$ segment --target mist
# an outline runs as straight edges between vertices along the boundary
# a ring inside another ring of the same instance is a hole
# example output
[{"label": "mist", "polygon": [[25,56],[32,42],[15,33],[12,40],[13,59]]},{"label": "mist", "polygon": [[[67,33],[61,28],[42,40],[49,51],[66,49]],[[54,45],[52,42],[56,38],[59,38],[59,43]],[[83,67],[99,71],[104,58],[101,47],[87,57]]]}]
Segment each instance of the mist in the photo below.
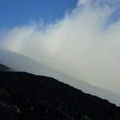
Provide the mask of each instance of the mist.
[{"label": "mist", "polygon": [[[114,1],[114,6],[111,6],[111,2],[100,0],[96,2],[92,0],[79,0],[77,4],[75,9],[72,10],[72,12],[66,12],[64,18],[56,21],[55,23],[45,24],[41,19],[38,23],[32,22],[26,25],[21,26],[17,26],[10,30],[2,37],[2,41],[0,46],[2,50],[3,49],[17,53],[23,55],[32,59],[43,65],[72,77],[79,80],[94,86],[114,93],[120,95],[119,90],[120,92],[120,86],[119,88],[120,80],[120,55],[119,57],[120,51],[120,21],[114,19],[114,22],[110,19],[116,10],[118,1]],[[4,60],[9,62],[9,58]],[[18,64],[15,61],[14,64]],[[35,70],[38,71],[38,69]]]}]

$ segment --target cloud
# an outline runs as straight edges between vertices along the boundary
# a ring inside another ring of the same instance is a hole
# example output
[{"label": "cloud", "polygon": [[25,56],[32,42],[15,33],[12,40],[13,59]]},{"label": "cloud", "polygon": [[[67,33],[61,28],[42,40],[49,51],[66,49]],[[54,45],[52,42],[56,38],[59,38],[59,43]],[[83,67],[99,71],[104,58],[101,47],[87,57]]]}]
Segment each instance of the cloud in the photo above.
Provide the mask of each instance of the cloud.
[{"label": "cloud", "polygon": [[[111,15],[113,14],[114,10],[108,2],[103,2],[102,0],[98,2],[91,0],[78,0],[77,8],[73,9],[72,13],[66,14],[64,19],[57,21],[53,24],[47,24],[45,25],[41,22],[37,23],[33,23],[20,27],[16,27],[11,30],[4,38],[1,48],[16,52],[29,57],[32,59],[61,72],[68,75],[88,83],[93,85],[113,92],[119,94],[120,88],[119,89],[120,77],[120,39],[119,41],[120,35],[120,21],[118,21],[108,25],[107,23]],[[102,1],[102,7],[101,3]]]}]

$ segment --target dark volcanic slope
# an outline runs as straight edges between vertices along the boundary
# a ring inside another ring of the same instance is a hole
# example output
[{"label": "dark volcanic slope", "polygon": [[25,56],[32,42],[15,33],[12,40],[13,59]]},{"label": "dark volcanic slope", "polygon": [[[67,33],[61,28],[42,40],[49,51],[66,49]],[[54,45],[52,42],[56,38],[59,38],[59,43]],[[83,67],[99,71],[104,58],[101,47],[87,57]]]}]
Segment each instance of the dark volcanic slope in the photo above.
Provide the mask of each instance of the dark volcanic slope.
[{"label": "dark volcanic slope", "polygon": [[39,120],[37,119],[44,120],[66,120],[70,119],[79,120],[82,115],[86,115],[87,116],[92,120],[120,120],[120,109],[113,104],[109,103],[107,100],[103,100],[95,96],[83,93],[83,92],[60,82],[52,78],[40,76],[37,76],[26,73],[20,72],[0,72],[0,120],[6,119],[7,120],[23,120]]},{"label": "dark volcanic slope", "polygon": [[0,65],[0,71],[9,71],[10,69],[10,68],[1,64]]}]

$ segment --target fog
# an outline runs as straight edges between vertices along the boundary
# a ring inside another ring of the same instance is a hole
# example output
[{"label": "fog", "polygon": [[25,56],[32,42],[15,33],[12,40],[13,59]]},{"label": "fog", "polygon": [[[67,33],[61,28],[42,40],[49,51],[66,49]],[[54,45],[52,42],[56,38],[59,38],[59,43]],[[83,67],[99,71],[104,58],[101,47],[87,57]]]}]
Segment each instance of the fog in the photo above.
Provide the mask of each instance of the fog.
[{"label": "fog", "polygon": [[[60,20],[58,20],[54,23],[44,25],[41,21],[37,23],[33,22],[29,24],[21,26],[17,26],[12,29],[3,36],[2,35],[1,49],[3,49],[17,53],[21,54],[34,60],[43,65],[47,66],[47,67],[76,79],[84,82],[94,86],[108,91],[120,95],[120,86],[119,88],[120,80],[120,55],[119,57],[120,51],[120,21],[113,18],[115,11],[120,7],[117,5],[118,0],[115,0],[114,3],[107,1],[99,0],[96,2],[92,0],[79,0],[77,4],[75,9],[73,9],[71,13],[66,12],[64,18]],[[8,59],[5,59],[6,62],[9,63],[9,56]],[[39,71],[37,67],[34,71]],[[14,62],[14,65],[19,64],[16,62]],[[23,66],[26,63],[22,62]]]},{"label": "fog", "polygon": [[116,104],[118,106],[120,106],[120,95],[110,92],[100,88],[94,86],[81,81],[78,79],[76,79],[72,77],[66,75],[62,73],[48,67],[27,57],[17,53],[12,52],[5,50],[0,50],[0,63],[4,64],[5,65],[11,67],[9,68],[13,68],[9,70],[12,71],[19,71],[24,72],[24,71],[37,75],[42,75],[42,76],[44,75],[48,77],[51,77],[57,79],[57,80],[70,85],[71,86],[72,86],[83,91],[83,92],[91,94],[99,97],[105,99],[109,100],[110,102]]}]

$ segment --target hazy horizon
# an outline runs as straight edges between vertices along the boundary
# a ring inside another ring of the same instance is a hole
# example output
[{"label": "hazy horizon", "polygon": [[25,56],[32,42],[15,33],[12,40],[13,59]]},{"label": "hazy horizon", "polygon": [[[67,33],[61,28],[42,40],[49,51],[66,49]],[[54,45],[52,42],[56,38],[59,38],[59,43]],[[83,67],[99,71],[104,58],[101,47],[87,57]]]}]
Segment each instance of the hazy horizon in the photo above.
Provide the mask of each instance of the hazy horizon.
[{"label": "hazy horizon", "polygon": [[[36,75],[40,75],[50,77],[57,79],[57,80],[69,85],[73,87],[83,91],[85,93],[86,93],[97,96],[103,99],[107,99],[110,102],[117,105],[118,106],[120,106],[120,95],[116,94],[100,88],[86,83],[86,82],[79,80],[81,79],[76,79],[68,75],[66,75],[63,73],[50,68],[44,65],[39,63],[39,62],[33,60],[28,57],[24,56],[20,54],[4,50],[0,50],[0,63],[7,66],[13,69],[10,69],[10,71],[21,72],[26,72],[31,73]],[[7,60],[9,57],[9,61]]]},{"label": "hazy horizon", "polygon": [[[70,10],[66,8],[62,17],[54,19],[54,22],[49,22],[45,24],[43,19],[40,19],[38,22],[34,21],[12,27],[13,28],[3,31],[2,31],[0,39],[0,48],[18,53],[28,57],[48,67],[63,73],[74,78],[82,81],[99,88],[104,89],[113,93],[120,95],[119,91],[120,91],[119,85],[120,81],[120,55],[119,57],[120,49],[120,18],[119,14],[120,8],[119,1],[117,0],[112,1],[106,0],[78,0]],[[9,58],[4,60],[9,62]],[[57,7],[56,10],[57,15]]]}]

